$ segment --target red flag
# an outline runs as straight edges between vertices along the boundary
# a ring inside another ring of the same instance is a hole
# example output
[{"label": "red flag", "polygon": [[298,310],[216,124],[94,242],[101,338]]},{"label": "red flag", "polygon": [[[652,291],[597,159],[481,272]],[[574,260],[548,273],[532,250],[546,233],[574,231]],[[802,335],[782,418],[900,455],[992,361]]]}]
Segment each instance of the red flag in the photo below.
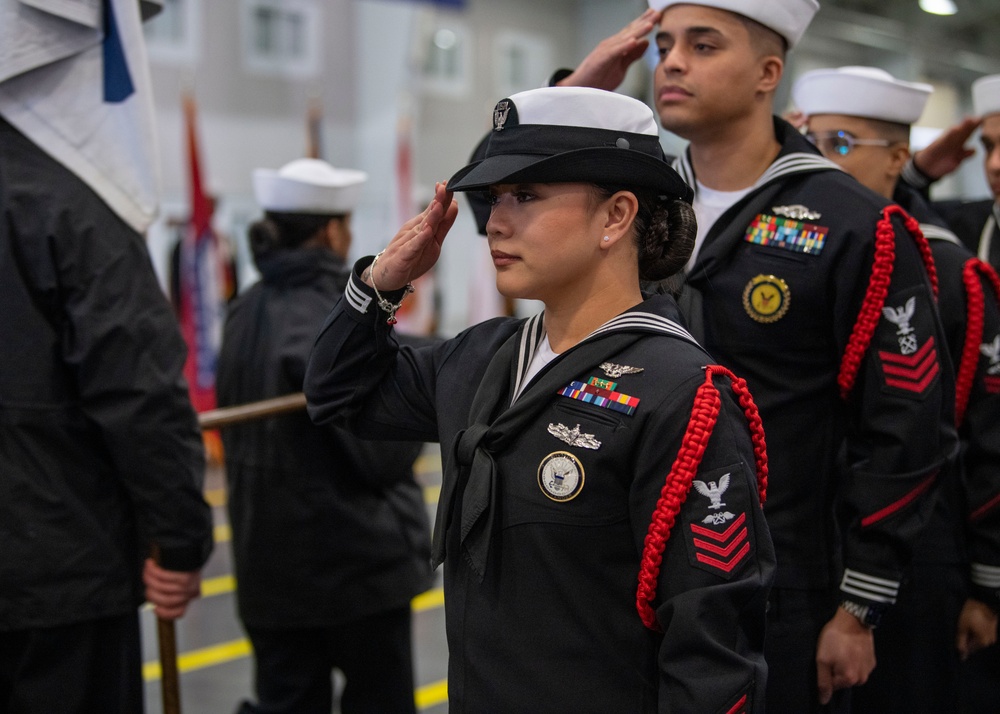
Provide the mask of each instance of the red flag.
[{"label": "red flag", "polygon": [[[398,323],[395,328],[404,334],[431,335],[436,331],[436,287],[433,269],[413,282],[414,293],[406,298],[396,316]],[[400,120],[397,126],[396,154],[397,224],[401,224],[413,217],[417,211],[413,201],[412,160],[412,144],[413,126],[409,117],[404,115]]]},{"label": "red flag", "polygon": [[184,372],[188,382],[192,404],[197,412],[215,408],[215,368],[221,336],[223,301],[222,267],[219,258],[218,239],[210,225],[215,203],[203,188],[196,128],[195,102],[191,96],[185,96],[183,102],[189,168],[191,213],[190,223],[186,228],[179,247],[179,317],[181,330],[188,347],[188,354]]}]

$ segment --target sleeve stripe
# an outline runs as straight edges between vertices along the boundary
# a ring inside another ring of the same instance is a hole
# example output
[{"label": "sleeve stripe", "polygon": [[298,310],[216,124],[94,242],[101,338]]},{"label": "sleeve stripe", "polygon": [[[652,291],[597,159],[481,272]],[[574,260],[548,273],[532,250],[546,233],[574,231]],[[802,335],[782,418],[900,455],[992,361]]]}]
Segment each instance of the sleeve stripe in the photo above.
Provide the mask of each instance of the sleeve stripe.
[{"label": "sleeve stripe", "polygon": [[972,563],[970,568],[971,572],[971,579],[973,583],[979,586],[991,589],[1000,589],[1000,567],[976,563]]},{"label": "sleeve stripe", "polygon": [[938,472],[935,472],[912,490],[901,498],[878,511],[863,518],[861,522],[862,527],[868,527],[884,519],[905,508],[922,495],[932,486],[938,476]]},{"label": "sleeve stripe", "polygon": [[971,522],[977,521],[1000,504],[1000,493],[994,497],[971,513],[968,520]]},{"label": "sleeve stripe", "polygon": [[855,571],[846,568],[840,588],[843,592],[850,593],[874,602],[895,603],[898,594],[900,583],[896,581],[880,578]]},{"label": "sleeve stripe", "polygon": [[363,314],[367,312],[368,308],[372,301],[371,297],[366,295],[360,288],[356,282],[357,277],[352,273],[345,292],[345,297],[348,303],[357,311]]}]

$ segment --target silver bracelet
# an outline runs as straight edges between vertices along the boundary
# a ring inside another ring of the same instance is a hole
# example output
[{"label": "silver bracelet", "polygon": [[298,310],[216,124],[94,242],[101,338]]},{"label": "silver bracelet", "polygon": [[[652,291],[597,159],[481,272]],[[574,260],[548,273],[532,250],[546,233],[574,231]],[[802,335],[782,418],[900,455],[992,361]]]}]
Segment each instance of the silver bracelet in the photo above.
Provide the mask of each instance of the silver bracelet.
[{"label": "silver bracelet", "polygon": [[375,267],[378,260],[385,251],[380,251],[374,258],[369,268],[371,285],[375,293],[376,300],[378,307],[387,313],[388,317],[386,323],[391,326],[396,324],[397,320],[395,314],[401,306],[406,295],[414,291],[412,284],[408,282],[404,287],[404,292],[398,303],[392,303],[382,297],[375,284]]}]

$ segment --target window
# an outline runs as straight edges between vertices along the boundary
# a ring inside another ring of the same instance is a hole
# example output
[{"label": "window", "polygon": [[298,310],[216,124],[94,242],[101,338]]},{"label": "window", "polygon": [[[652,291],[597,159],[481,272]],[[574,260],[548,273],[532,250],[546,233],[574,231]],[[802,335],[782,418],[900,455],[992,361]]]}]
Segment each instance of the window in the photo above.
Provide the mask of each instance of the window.
[{"label": "window", "polygon": [[496,96],[503,97],[525,90],[545,86],[549,77],[554,70],[551,42],[546,38],[521,32],[506,31],[498,33],[494,41],[494,79]]},{"label": "window", "polygon": [[243,55],[246,68],[252,73],[276,76],[311,77],[318,75],[320,62],[319,29],[322,18],[320,7],[314,0],[243,0]]},{"label": "window", "polygon": [[429,93],[459,98],[468,94],[472,57],[469,31],[463,24],[453,21],[445,23],[435,22],[425,25],[422,34],[422,72],[424,89]]},{"label": "window", "polygon": [[200,30],[200,0],[162,0],[162,11],[143,25],[149,56],[152,61],[164,64],[187,65],[195,65],[199,58]]}]

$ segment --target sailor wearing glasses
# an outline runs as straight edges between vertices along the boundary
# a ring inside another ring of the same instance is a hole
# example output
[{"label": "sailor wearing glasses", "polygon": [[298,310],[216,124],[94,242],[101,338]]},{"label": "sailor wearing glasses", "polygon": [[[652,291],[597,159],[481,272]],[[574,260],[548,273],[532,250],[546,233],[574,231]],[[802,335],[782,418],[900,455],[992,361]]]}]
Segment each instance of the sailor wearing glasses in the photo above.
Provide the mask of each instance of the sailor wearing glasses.
[{"label": "sailor wearing glasses", "polygon": [[959,468],[947,472],[941,498],[930,524],[915,549],[913,565],[896,606],[887,615],[875,638],[878,665],[868,682],[853,693],[852,713],[897,710],[934,712],[951,710],[958,697],[959,659],[995,642],[1000,598],[1000,364],[992,377],[993,344],[1000,344],[999,280],[993,270],[964,247],[917,191],[899,180],[909,158],[909,126],[920,118],[932,90],[931,85],[901,81],[881,69],[863,66],[809,71],[797,80],[792,93],[795,104],[808,118],[809,134],[822,153],[875,192],[896,201],[921,222],[921,230],[929,240],[937,272],[939,308],[957,378],[956,419],[964,446]]}]

